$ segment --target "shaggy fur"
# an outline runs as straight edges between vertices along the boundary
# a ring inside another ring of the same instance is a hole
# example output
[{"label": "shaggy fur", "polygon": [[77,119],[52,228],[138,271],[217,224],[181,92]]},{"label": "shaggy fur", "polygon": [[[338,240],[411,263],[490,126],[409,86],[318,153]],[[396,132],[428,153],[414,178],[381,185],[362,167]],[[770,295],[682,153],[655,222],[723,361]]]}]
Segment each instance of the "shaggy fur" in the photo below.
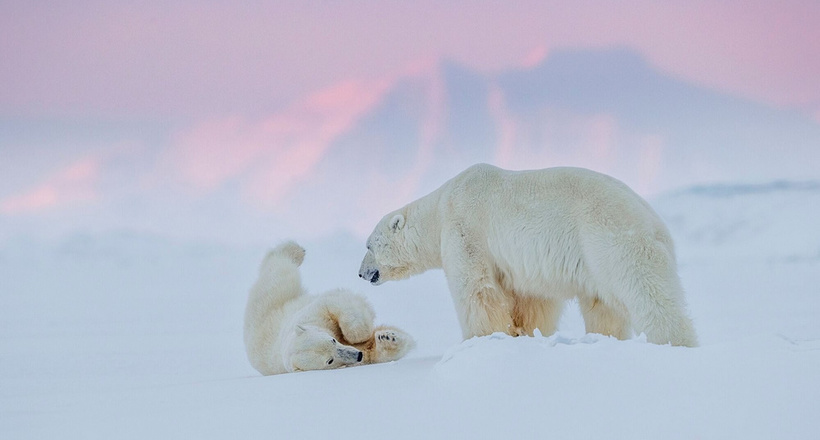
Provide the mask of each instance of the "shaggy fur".
[{"label": "shaggy fur", "polygon": [[368,249],[358,275],[374,284],[401,279],[434,268],[443,268],[456,307],[464,338],[497,332],[532,335],[535,328],[546,334],[554,332],[564,302],[577,297],[588,331],[624,339],[631,336],[633,330],[645,333],[650,343],[697,346],[696,334],[687,313],[684,295],[677,273],[672,238],[653,208],[624,184],[606,175],[579,168],[558,168],[514,172],[481,163],[466,170],[432,193],[384,216],[367,241]]},{"label": "shaggy fur", "polygon": [[306,294],[302,286],[299,270],[305,255],[305,250],[294,242],[285,242],[269,252],[260,266],[259,277],[250,292],[245,315],[244,338],[248,358],[253,367],[264,375],[306,370],[331,369],[345,366],[392,361],[403,357],[414,345],[413,339],[399,328],[384,326],[374,327],[375,312],[363,296],[340,289],[314,296]]}]

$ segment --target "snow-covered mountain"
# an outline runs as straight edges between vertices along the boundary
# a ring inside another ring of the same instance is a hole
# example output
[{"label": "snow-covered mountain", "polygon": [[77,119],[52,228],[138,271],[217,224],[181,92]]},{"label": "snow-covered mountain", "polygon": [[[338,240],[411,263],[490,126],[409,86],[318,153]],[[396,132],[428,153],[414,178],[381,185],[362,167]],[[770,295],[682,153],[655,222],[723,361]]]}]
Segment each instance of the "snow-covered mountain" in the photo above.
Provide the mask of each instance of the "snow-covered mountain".
[{"label": "snow-covered mountain", "polygon": [[[193,239],[219,236],[224,243],[244,243],[266,239],[273,234],[322,236],[348,230],[361,235],[384,213],[433,190],[449,178],[476,162],[489,162],[512,170],[577,165],[615,176],[645,196],[702,182],[820,180],[816,149],[820,142],[820,122],[807,114],[743,99],[670,76],[625,48],[591,50],[554,50],[534,66],[483,73],[450,61],[438,61],[426,67],[351,87],[331,88],[265,114],[228,116],[207,122],[87,121],[23,120],[0,128],[0,145],[8,146],[0,162],[0,239],[22,234],[59,236],[76,230],[105,231],[128,229]],[[53,193],[64,195],[49,208]]]},{"label": "snow-covered mountain", "polygon": [[302,275],[310,291],[344,286],[363,292],[375,305],[379,321],[400,325],[416,337],[419,348],[399,362],[329,371],[261,377],[247,364],[242,343],[242,318],[246,295],[268,243],[244,247],[174,241],[144,234],[77,235],[52,243],[20,238],[0,243],[0,401],[0,438],[328,438],[581,438],[772,438],[813,439],[819,431],[816,396],[820,393],[820,326],[818,322],[820,273],[820,236],[815,225],[820,184],[779,182],[765,185],[715,185],[695,187],[663,195],[652,203],[668,222],[678,246],[682,278],[702,347],[691,349],[651,345],[639,338],[623,342],[584,333],[575,305],[568,307],[557,334],[540,338],[513,338],[497,335],[462,342],[442,272],[435,271],[404,281],[373,288],[356,277],[364,247],[360,239],[344,235],[304,244],[308,251]]},{"label": "snow-covered mountain", "polygon": [[757,103],[676,79],[648,64],[640,55],[625,49],[555,51],[534,67],[491,73],[476,72],[452,62],[442,61],[424,73],[399,79],[380,102],[330,148],[324,163],[327,168],[361,178],[370,174],[375,163],[389,176],[410,174],[413,169],[424,169],[429,187],[420,188],[421,194],[430,191],[450,176],[475,162],[490,162],[512,168],[538,168],[563,165],[583,166],[612,174],[634,187],[669,189],[691,184],[693,177],[702,181],[748,179],[767,181],[782,177],[819,178],[817,167],[804,159],[812,157],[820,142],[820,124],[806,115]]},{"label": "snow-covered mountain", "polygon": [[[289,210],[334,219],[334,224],[350,226],[362,234],[361,225],[372,223],[381,214],[432,191],[455,174],[480,161],[515,170],[560,166],[580,166],[613,175],[646,196],[702,182],[769,181],[780,179],[820,179],[815,157],[820,140],[820,123],[799,112],[750,101],[671,77],[626,49],[555,51],[534,67],[490,73],[477,72],[453,62],[442,61],[416,74],[399,77],[384,93],[381,99],[329,144],[312,175],[318,177],[301,182],[286,199]],[[316,201],[326,199],[329,192],[342,195],[317,208]]]}]

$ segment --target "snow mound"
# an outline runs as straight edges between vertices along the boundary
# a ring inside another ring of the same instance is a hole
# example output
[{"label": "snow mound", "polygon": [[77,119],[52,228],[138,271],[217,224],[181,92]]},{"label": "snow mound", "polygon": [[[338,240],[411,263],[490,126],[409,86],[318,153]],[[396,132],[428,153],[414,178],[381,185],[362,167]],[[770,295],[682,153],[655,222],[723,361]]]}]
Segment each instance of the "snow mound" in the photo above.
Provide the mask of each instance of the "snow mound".
[{"label": "snow mound", "polygon": [[652,204],[670,228],[678,248],[678,254],[682,263],[690,263],[720,260],[782,262],[820,261],[820,229],[815,226],[820,216],[820,182],[797,182],[777,181],[764,184],[722,184],[694,187],[660,196]]},{"label": "snow mound", "polygon": [[[472,358],[476,355],[488,358],[502,357],[513,353],[538,352],[561,345],[590,345],[599,343],[604,344],[619,341],[613,337],[596,334],[586,334],[580,337],[574,337],[558,332],[548,337],[544,337],[537,329],[534,337],[514,337],[503,333],[497,332],[487,336],[475,337],[465,340],[460,344],[449,349],[443,356],[437,367],[441,367],[452,361],[457,362],[466,357]],[[646,342],[644,336],[640,342]]]},{"label": "snow mound", "polygon": [[465,372],[503,369],[508,365],[515,365],[517,369],[540,368],[549,364],[553,358],[566,356],[567,351],[579,352],[588,350],[605,351],[621,351],[626,346],[640,350],[654,350],[661,346],[646,343],[645,334],[627,341],[621,341],[613,337],[596,334],[584,334],[577,336],[571,333],[560,331],[545,338],[537,329],[534,337],[515,337],[502,333],[496,333],[486,336],[471,338],[447,350],[435,367],[438,374],[445,376],[451,375],[455,376],[464,375]]}]

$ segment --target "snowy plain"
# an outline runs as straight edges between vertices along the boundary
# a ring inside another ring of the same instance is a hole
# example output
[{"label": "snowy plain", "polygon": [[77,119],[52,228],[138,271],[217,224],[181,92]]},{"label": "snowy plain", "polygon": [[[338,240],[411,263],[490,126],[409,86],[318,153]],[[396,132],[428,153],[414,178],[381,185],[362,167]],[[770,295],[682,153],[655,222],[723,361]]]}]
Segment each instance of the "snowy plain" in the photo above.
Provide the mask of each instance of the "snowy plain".
[{"label": "snowy plain", "polygon": [[20,237],[0,243],[0,439],[93,439],[198,438],[334,439],[543,438],[572,439],[820,439],[820,227],[820,184],[779,182],[765,185],[702,186],[667,194],[651,201],[669,225],[677,244],[679,268],[701,345],[698,349],[651,345],[639,337],[623,342],[597,335],[585,335],[576,304],[567,306],[557,334],[531,338],[495,335],[463,341],[441,270],[374,288],[356,278],[364,241],[343,235],[303,244],[308,251],[302,277],[310,292],[345,286],[364,293],[375,306],[379,322],[400,326],[416,337],[417,348],[399,362],[335,370],[262,377],[247,363],[242,342],[242,319],[247,293],[266,248],[287,237],[272,237],[272,242],[245,247],[171,241],[135,233],[90,236],[76,235],[49,243]]}]

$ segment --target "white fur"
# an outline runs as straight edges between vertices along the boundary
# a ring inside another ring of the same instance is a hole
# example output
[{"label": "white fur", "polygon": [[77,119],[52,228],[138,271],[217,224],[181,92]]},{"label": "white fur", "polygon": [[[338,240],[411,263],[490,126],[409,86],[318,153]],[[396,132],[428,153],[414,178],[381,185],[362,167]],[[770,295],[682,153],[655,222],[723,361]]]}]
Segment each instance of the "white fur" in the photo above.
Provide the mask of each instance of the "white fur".
[{"label": "white fur", "polygon": [[554,332],[564,301],[578,297],[587,331],[628,338],[634,330],[645,333],[652,343],[697,346],[695,331],[687,314],[684,295],[676,270],[676,262],[671,236],[662,221],[647,203],[620,181],[605,175],[581,168],[555,168],[527,171],[509,171],[481,163],[467,169],[430,194],[384,216],[368,239],[368,248],[359,275],[375,284],[404,278],[436,267],[444,270],[465,338],[498,332],[532,335],[535,328],[546,334]]},{"label": "white fur", "polygon": [[250,292],[245,314],[244,337],[248,359],[254,368],[264,375],[269,375],[302,370],[328,369],[357,364],[383,362],[399,359],[414,346],[413,338],[395,327],[374,327],[375,312],[364,297],[342,289],[335,290],[314,296],[306,294],[302,286],[299,269],[306,253],[296,242],[285,242],[269,252],[261,264],[258,278]]}]

